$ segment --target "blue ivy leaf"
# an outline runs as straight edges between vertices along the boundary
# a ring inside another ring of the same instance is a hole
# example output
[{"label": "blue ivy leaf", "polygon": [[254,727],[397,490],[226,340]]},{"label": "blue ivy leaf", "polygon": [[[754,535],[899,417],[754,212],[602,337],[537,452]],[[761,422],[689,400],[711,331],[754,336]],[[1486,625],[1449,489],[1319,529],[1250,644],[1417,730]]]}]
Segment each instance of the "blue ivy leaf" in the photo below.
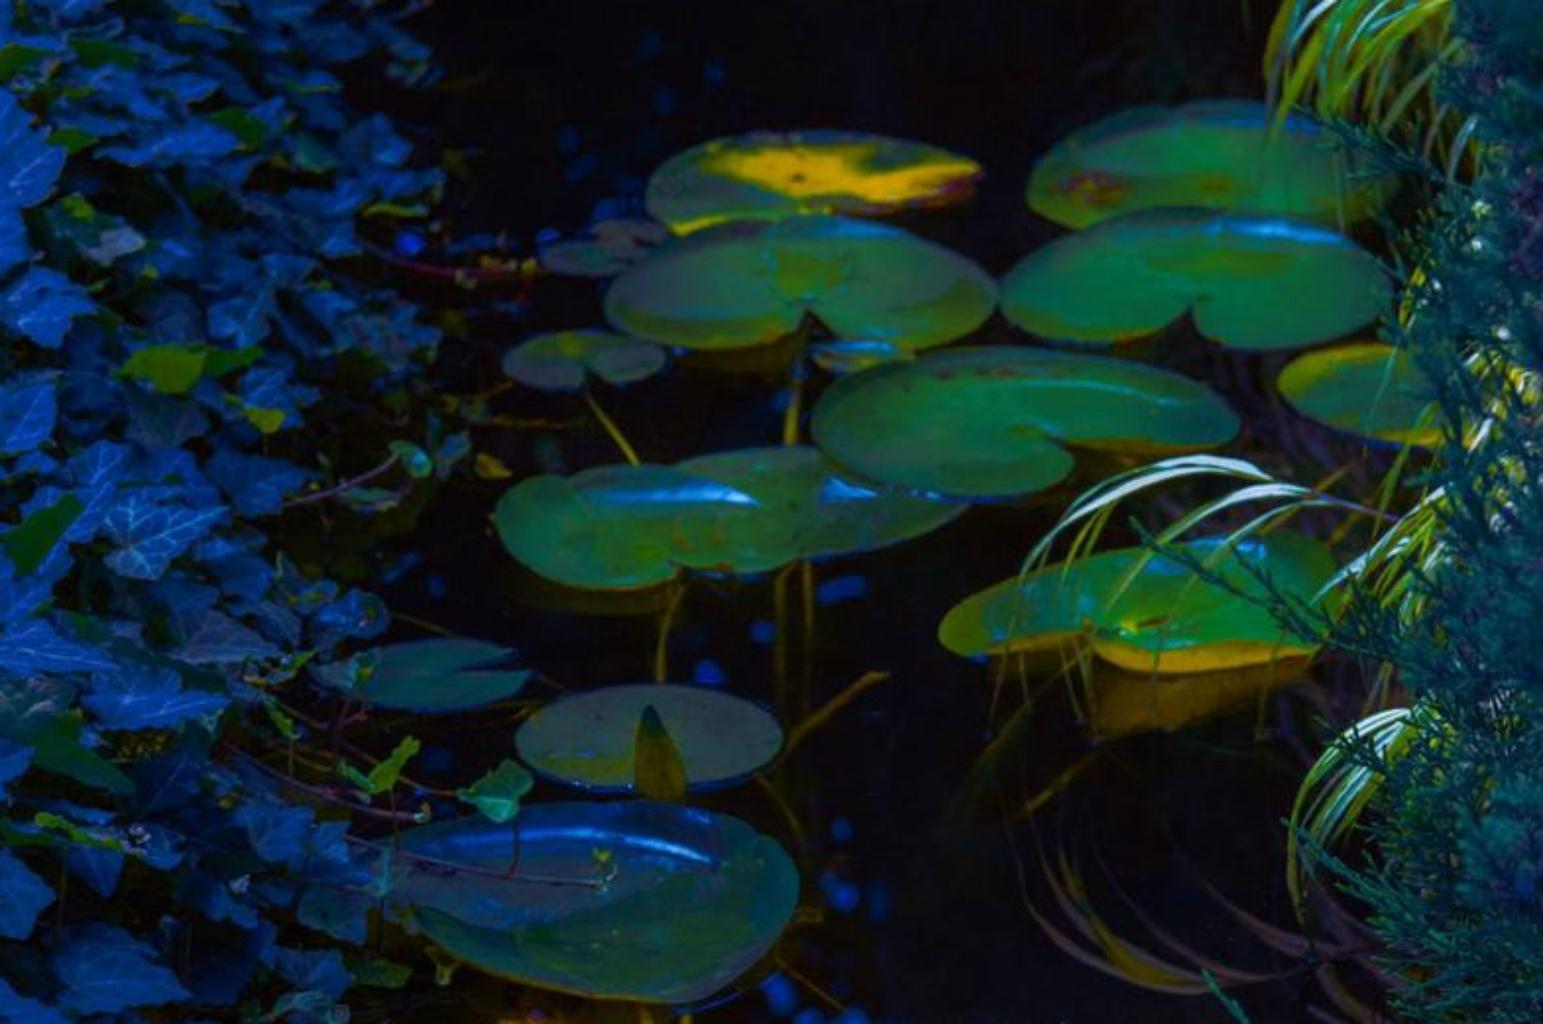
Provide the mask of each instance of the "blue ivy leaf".
[{"label": "blue ivy leaf", "polygon": [[367,917],[375,902],[369,894],[344,890],[328,886],[311,886],[303,893],[297,908],[297,918],[301,924],[326,934],[340,941],[362,946],[367,937]]},{"label": "blue ivy leaf", "polygon": [[186,1000],[189,994],[171,971],[157,962],[154,948],[120,928],[94,923],[75,927],[66,933],[54,957],[55,972],[63,987],[60,1001],[64,1007],[81,1014],[114,1014],[136,1007],[159,1006]]},{"label": "blue ivy leaf", "polygon": [[102,523],[104,533],[120,548],[106,557],[105,562],[114,572],[131,579],[154,580],[164,573],[172,561],[206,533],[228,513],[223,507],[196,509],[183,506],[165,506],[156,504],[140,492],[132,492],[108,512]]},{"label": "blue ivy leaf", "polygon": [[4,738],[0,738],[0,802],[9,798],[5,788],[6,784],[21,776],[30,765],[33,755],[33,749],[29,746],[20,744]]},{"label": "blue ivy leaf", "polygon": [[43,1003],[20,996],[4,979],[0,977],[0,1019],[10,1024],[68,1024],[67,1019],[55,1009]]},{"label": "blue ivy leaf", "polygon": [[92,846],[74,845],[66,852],[65,865],[71,876],[77,878],[103,899],[110,899],[118,886],[126,856],[120,851]]},{"label": "blue ivy leaf", "polygon": [[32,451],[48,440],[53,431],[57,415],[57,400],[54,380],[47,376],[31,376],[0,385],[0,455],[17,455]]},{"label": "blue ivy leaf", "polygon": [[29,207],[41,202],[48,194],[62,170],[66,157],[64,149],[49,145],[43,135],[31,127],[30,116],[8,91],[0,91],[0,206]]},{"label": "blue ivy leaf", "polygon": [[113,667],[113,662],[105,653],[65,637],[50,623],[42,619],[32,619],[9,627],[0,637],[0,675],[24,676],[39,672],[57,673],[106,669]]},{"label": "blue ivy leaf", "polygon": [[112,671],[93,673],[90,682],[90,692],[82,698],[82,704],[95,716],[102,727],[109,729],[131,730],[174,727],[191,720],[218,713],[230,703],[226,696],[205,691],[184,690],[179,674],[174,669],[137,665],[128,665]]},{"label": "blue ivy leaf", "polygon": [[306,950],[280,947],[275,951],[274,970],[297,990],[323,993],[336,1002],[352,984],[353,978],[345,967],[341,950]]},{"label": "blue ivy leaf", "polygon": [[301,489],[312,475],[290,462],[265,457],[248,455],[226,450],[218,453],[205,464],[205,473],[222,491],[241,516],[252,517],[275,514],[282,510],[285,497]]},{"label": "blue ivy leaf", "polygon": [[101,147],[97,152],[100,156],[134,168],[149,166],[163,168],[181,164],[207,162],[232,153],[239,149],[240,143],[236,136],[208,121],[194,119],[180,124],[149,129],[143,132],[136,144]]},{"label": "blue ivy leaf", "polygon": [[254,852],[265,861],[297,867],[305,858],[308,838],[314,822],[314,813],[308,807],[252,802],[244,804],[237,809],[234,816],[235,822],[244,828]]},{"label": "blue ivy leaf", "polygon": [[214,303],[208,310],[208,330],[211,337],[231,341],[239,348],[245,348],[260,342],[268,335],[271,317],[276,310],[273,290],[270,286],[253,287],[249,284],[245,291]]},{"label": "blue ivy leaf", "polygon": [[251,660],[278,658],[283,652],[254,631],[222,613],[213,611],[208,613],[173,656],[179,660],[193,664],[238,664]]},{"label": "blue ivy leaf", "polygon": [[25,940],[30,936],[38,915],[54,901],[55,894],[45,881],[8,849],[0,847],[0,938]]},{"label": "blue ivy leaf", "polygon": [[84,289],[62,274],[45,267],[30,267],[20,279],[0,293],[0,323],[46,348],[59,348],[74,317],[94,312],[96,307]]},{"label": "blue ivy leaf", "polygon": [[33,252],[24,222],[18,210],[10,206],[0,206],[0,274],[4,274],[32,257]]}]

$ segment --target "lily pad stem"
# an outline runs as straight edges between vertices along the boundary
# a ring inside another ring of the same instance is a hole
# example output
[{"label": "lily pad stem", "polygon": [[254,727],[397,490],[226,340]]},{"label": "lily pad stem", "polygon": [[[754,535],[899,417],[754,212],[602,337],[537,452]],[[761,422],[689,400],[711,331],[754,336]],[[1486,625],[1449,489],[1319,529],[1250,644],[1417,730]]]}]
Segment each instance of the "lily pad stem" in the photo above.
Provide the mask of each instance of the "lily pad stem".
[{"label": "lily pad stem", "polygon": [[588,407],[619,449],[629,464],[636,466],[641,463],[636,451],[623,434],[618,426],[597,402],[590,390],[586,387],[583,392]]}]

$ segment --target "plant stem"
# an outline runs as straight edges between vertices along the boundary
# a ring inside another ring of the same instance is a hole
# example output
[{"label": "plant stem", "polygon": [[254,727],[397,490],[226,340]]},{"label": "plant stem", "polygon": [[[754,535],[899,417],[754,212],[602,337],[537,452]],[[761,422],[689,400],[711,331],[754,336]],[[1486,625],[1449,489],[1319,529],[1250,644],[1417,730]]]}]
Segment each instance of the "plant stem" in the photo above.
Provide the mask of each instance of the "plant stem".
[{"label": "plant stem", "polygon": [[394,452],[382,463],[358,476],[340,482],[329,488],[291,498],[284,502],[284,507],[289,508],[319,503],[355,487],[361,486],[387,472],[397,464],[398,457]]},{"label": "plant stem", "polygon": [[628,441],[618,426],[603,409],[586,385],[583,394],[588,407],[619,449],[629,464],[636,466],[640,464],[640,460],[634,448]]}]

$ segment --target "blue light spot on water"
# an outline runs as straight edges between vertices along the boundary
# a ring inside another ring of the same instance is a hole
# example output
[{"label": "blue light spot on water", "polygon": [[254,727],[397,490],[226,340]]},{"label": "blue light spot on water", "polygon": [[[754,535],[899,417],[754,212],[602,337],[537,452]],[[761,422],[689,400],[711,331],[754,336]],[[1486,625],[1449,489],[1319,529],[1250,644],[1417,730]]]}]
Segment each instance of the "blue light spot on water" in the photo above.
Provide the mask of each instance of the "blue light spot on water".
[{"label": "blue light spot on water", "polygon": [[397,254],[406,258],[412,258],[418,255],[423,251],[427,244],[423,236],[415,232],[409,231],[398,231],[394,241],[394,248]]},{"label": "blue light spot on water", "polygon": [[434,574],[427,579],[427,590],[430,597],[435,600],[443,600],[448,592],[448,586],[445,576],[438,574]]},{"label": "blue light spot on water", "polygon": [[562,235],[560,231],[554,228],[546,228],[537,232],[535,236],[535,242],[538,246],[555,242],[561,239]]},{"label": "blue light spot on water", "polygon": [[863,1011],[859,1009],[848,1009],[832,1019],[831,1024],[870,1024],[871,1018]]},{"label": "blue light spot on water", "polygon": [[677,100],[675,92],[667,86],[660,86],[654,90],[651,101],[654,112],[661,116],[668,116],[676,110]]},{"label": "blue light spot on water", "polygon": [[572,124],[562,126],[557,133],[556,146],[560,154],[571,157],[578,149],[580,138],[577,129]]},{"label": "blue light spot on water", "polygon": [[822,605],[829,605],[861,598],[867,594],[868,586],[865,577],[853,574],[832,578],[819,585],[816,590],[816,601]]},{"label": "blue light spot on water", "polygon": [[782,1017],[790,1015],[797,1009],[799,998],[796,986],[785,976],[779,973],[773,973],[760,986],[773,1016]]},{"label": "blue light spot on water", "polygon": [[761,619],[752,623],[749,630],[749,634],[752,641],[759,645],[765,646],[773,643],[776,635],[775,625],[769,620]]},{"label": "blue light spot on water", "polygon": [[698,684],[714,686],[721,685],[727,681],[727,677],[723,668],[717,661],[710,659],[702,659],[696,662],[693,671],[693,679]]},{"label": "blue light spot on water", "polygon": [[703,81],[710,86],[720,86],[727,80],[727,72],[723,63],[715,59],[710,59],[703,65]]},{"label": "blue light spot on water", "polygon": [[855,835],[855,827],[849,818],[839,817],[832,821],[830,828],[830,836],[838,843],[850,842]]},{"label": "blue light spot on water", "polygon": [[413,764],[415,769],[421,773],[432,774],[448,773],[454,766],[454,757],[452,752],[449,748],[441,746],[427,746],[422,748],[415,758]]},{"label": "blue light spot on water", "polygon": [[635,57],[640,62],[647,61],[656,56],[662,51],[664,42],[663,34],[657,29],[649,28],[644,30],[640,37]]},{"label": "blue light spot on water", "polygon": [[807,1009],[797,1014],[793,1019],[792,1024],[824,1024],[826,1018],[818,1010],[812,1009]]},{"label": "blue light spot on water", "polygon": [[889,890],[887,886],[875,883],[870,885],[867,892],[867,906],[869,919],[876,923],[881,923],[888,919],[891,903]]},{"label": "blue light spot on water", "polygon": [[827,895],[830,906],[839,913],[846,914],[855,910],[861,900],[861,890],[857,885],[850,883],[839,883]]}]

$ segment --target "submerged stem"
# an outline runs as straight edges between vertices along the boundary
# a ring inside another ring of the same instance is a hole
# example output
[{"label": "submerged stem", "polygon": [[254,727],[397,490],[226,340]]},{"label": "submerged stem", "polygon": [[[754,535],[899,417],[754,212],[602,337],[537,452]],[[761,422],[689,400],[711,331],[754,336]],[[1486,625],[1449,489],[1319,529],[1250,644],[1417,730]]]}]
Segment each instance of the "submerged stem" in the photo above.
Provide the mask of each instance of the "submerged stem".
[{"label": "submerged stem", "polygon": [[640,460],[635,450],[617,425],[603,409],[587,387],[582,391],[588,407],[619,449],[630,465],[640,465]]}]

